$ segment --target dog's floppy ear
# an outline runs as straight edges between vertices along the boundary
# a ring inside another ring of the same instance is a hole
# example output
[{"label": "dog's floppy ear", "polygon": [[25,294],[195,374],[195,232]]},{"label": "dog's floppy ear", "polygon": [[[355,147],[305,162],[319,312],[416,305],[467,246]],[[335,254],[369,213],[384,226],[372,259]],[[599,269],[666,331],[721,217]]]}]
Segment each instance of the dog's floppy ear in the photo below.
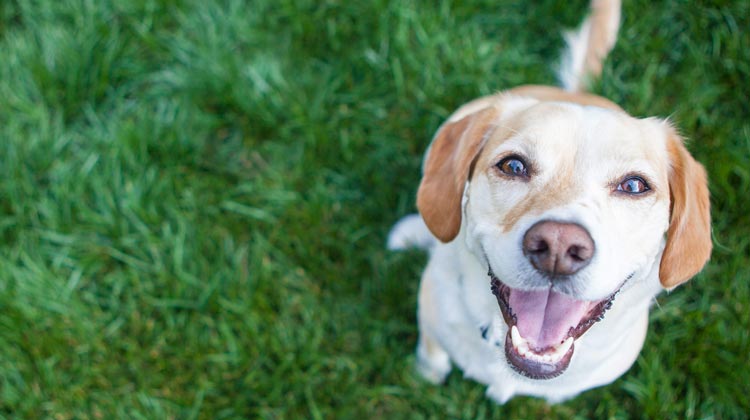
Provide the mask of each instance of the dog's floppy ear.
[{"label": "dog's floppy ear", "polygon": [[710,204],[706,173],[702,165],[695,161],[684,146],[680,138],[670,127],[667,146],[670,162],[669,181],[671,200],[671,212],[665,250],[662,256],[659,275],[662,286],[666,288],[672,288],[688,280],[700,271],[708,260],[712,249],[711,232]]},{"label": "dog's floppy ear", "polygon": [[423,175],[417,194],[417,206],[428,228],[440,241],[449,242],[456,237],[460,229],[462,213],[461,204],[465,183],[469,178],[473,162],[481,150],[492,122],[498,115],[498,109],[492,105],[465,116],[459,120],[445,122],[434,137],[423,166]]}]

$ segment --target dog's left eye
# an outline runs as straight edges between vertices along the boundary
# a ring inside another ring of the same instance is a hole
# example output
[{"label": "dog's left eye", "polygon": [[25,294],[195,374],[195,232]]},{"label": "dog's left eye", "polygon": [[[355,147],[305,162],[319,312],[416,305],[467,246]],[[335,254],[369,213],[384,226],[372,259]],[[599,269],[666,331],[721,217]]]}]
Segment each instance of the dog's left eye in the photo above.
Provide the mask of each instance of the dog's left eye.
[{"label": "dog's left eye", "polygon": [[646,192],[650,190],[650,188],[646,182],[641,178],[637,176],[632,176],[627,178],[620,182],[617,186],[617,191],[632,195],[638,195]]},{"label": "dog's left eye", "polygon": [[520,158],[516,156],[511,156],[501,160],[496,166],[502,172],[507,175],[515,177],[529,177],[527,166],[524,161]]}]

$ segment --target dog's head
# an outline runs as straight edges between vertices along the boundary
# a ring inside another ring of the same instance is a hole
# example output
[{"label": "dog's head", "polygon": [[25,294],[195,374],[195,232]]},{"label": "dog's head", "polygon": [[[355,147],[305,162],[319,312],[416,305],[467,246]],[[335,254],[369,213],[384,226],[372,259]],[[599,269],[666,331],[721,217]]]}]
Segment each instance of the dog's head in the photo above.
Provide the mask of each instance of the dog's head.
[{"label": "dog's head", "polygon": [[535,379],[554,378],[566,369],[572,355],[574,340],[584,334],[608,309],[619,290],[633,277],[641,278],[659,264],[659,278],[663,288],[673,288],[698,273],[707,261],[711,252],[709,200],[705,171],[688,153],[674,129],[665,120],[632,118],[609,102],[591,104],[586,98],[569,102],[550,101],[545,98],[507,94],[470,103],[455,113],[438,131],[425,159],[423,178],[418,191],[418,207],[428,227],[442,242],[452,241],[462,228],[466,244],[480,260],[487,262],[492,287],[509,329],[504,347],[508,361],[518,372]]}]

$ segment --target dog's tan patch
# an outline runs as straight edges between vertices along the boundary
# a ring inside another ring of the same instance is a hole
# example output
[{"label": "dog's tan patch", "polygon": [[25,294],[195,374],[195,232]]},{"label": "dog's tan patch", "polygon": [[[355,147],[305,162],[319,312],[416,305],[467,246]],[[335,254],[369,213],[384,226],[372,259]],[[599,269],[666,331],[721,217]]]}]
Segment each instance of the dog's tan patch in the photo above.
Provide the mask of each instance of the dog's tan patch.
[{"label": "dog's tan patch", "polygon": [[509,210],[502,219],[501,224],[504,233],[510,232],[521,218],[526,215],[540,214],[552,208],[563,205],[571,201],[575,196],[579,194],[580,187],[577,186],[574,180],[573,173],[574,169],[569,165],[566,167],[561,168],[551,180],[545,184],[531,191],[516,205]]},{"label": "dog's tan patch", "polygon": [[591,29],[589,34],[588,43],[589,43],[585,59],[585,65],[589,70],[590,76],[597,77],[601,74],[603,60],[614,46],[616,39],[616,33],[619,26],[620,14],[620,2],[607,0],[593,0],[591,3],[592,12],[591,19]]}]

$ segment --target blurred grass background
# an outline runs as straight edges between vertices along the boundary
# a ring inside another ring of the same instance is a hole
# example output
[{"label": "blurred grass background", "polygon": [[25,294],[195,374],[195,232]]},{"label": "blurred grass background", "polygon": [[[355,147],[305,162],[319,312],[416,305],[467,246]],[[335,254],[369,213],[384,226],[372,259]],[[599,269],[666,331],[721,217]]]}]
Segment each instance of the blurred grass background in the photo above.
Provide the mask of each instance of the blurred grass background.
[{"label": "blurred grass background", "polygon": [[747,264],[750,257],[750,3],[746,1],[626,1],[620,39],[595,90],[638,116],[670,116],[690,141],[690,149],[710,172],[716,249],[710,264],[697,278],[657,301],[645,349],[633,368],[615,383],[554,407],[526,397],[498,407],[484,397],[484,387],[453,373],[443,388],[426,384],[413,371],[417,280],[426,256],[416,252],[391,254],[384,250],[384,235],[398,218],[412,211],[422,153],[437,126],[454,108],[472,98],[524,83],[555,83],[553,70],[562,44],[561,31],[579,24],[588,2],[485,0],[464,1],[160,0],[4,0],[0,10],[0,418],[106,419],[373,418],[747,418],[750,411],[750,277]]}]

